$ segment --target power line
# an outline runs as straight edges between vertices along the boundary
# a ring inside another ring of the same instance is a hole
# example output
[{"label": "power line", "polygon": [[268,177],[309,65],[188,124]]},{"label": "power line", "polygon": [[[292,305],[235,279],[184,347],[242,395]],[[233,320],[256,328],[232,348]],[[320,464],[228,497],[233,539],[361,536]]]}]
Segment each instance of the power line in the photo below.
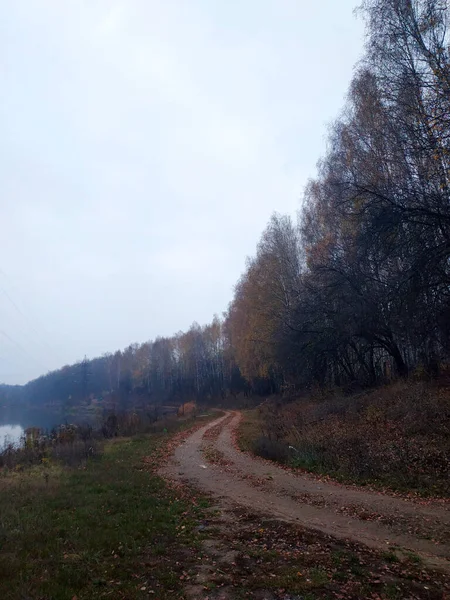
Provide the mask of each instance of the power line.
[{"label": "power line", "polygon": [[30,320],[22,311],[10,296],[4,288],[0,287],[0,291],[7,299],[14,308],[19,315],[24,319],[28,326],[31,331],[37,336],[37,340],[41,345],[46,346],[48,349],[53,350],[46,341],[47,340],[42,339],[39,333],[30,322]]},{"label": "power line", "polygon": [[[53,349],[48,343],[45,339],[43,339],[39,333],[32,324],[30,319],[20,308],[3,286],[0,286],[0,292],[3,293],[9,302],[20,316],[24,319],[30,329],[37,337],[37,341],[48,349],[53,352]],[[0,274],[4,276],[8,280],[10,279],[3,270],[0,269]]]},{"label": "power line", "polygon": [[3,330],[0,330],[0,334],[4,336],[7,340],[18,348],[23,353],[27,356],[43,369],[47,371],[49,370],[45,365],[38,360],[32,355],[19,343]]}]

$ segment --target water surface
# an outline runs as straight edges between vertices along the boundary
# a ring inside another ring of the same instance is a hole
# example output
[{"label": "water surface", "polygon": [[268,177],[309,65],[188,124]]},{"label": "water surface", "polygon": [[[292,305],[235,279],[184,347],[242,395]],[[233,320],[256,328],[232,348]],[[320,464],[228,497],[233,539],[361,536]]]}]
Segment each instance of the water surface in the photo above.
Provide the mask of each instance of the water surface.
[{"label": "water surface", "polygon": [[19,424],[7,424],[3,425],[0,425],[0,451],[7,444],[11,443],[15,445],[19,443],[24,433],[24,428]]},{"label": "water surface", "polygon": [[0,408],[0,450],[8,443],[18,443],[25,430],[30,427],[37,427],[45,431],[48,431],[67,421],[63,413],[36,409],[22,409],[18,406],[14,407]]}]

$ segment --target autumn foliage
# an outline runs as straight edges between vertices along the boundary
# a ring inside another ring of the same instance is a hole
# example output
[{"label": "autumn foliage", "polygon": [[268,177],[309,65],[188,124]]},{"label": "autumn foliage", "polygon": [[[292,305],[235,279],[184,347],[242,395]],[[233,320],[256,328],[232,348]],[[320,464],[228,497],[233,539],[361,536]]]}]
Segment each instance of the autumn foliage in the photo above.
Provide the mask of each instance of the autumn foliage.
[{"label": "autumn foliage", "polygon": [[[330,128],[326,153],[319,162],[316,177],[307,184],[297,220],[274,213],[236,286],[227,312],[203,327],[195,323],[188,330],[140,344],[132,344],[124,350],[77,363],[40,377],[23,388],[0,386],[0,401],[6,406],[21,402],[35,406],[63,406],[67,411],[88,410],[110,406],[117,410],[177,407],[194,400],[200,404],[230,404],[240,397],[278,395],[290,398],[317,387],[337,387],[347,392],[356,392],[410,376],[432,381],[438,379],[449,360],[450,344],[450,47],[448,3],[443,0],[365,0],[360,10],[367,24],[366,53],[356,68],[342,113]],[[387,461],[400,465],[432,463],[443,463],[405,422],[394,426],[385,414],[360,417],[358,427],[366,423],[372,451],[379,453],[379,467],[373,457],[360,454],[360,468],[377,474]],[[350,432],[337,417],[321,426],[330,449],[337,438],[353,453]],[[421,458],[416,459],[413,449],[397,448],[395,439],[410,435]],[[411,410],[418,422],[425,408],[418,394]],[[377,446],[376,431],[392,440],[391,450]]]},{"label": "autumn foliage", "polygon": [[319,163],[317,176],[307,186],[297,224],[286,216],[274,215],[262,236],[258,248],[237,285],[227,323],[239,367],[247,379],[269,378],[273,389],[301,389],[312,384],[367,386],[418,370],[434,378],[448,357],[450,326],[449,282],[450,226],[450,65],[447,3],[436,0],[367,0],[361,9],[367,23],[366,55],[356,70],[342,114],[330,129],[327,152]]}]

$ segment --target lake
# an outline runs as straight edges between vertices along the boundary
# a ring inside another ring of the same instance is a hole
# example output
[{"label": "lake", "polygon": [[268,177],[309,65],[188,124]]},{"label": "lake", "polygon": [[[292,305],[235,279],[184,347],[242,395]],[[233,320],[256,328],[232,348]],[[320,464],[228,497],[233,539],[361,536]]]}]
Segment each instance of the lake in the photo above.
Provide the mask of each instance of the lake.
[{"label": "lake", "polygon": [[[37,427],[45,431],[49,431],[53,428],[65,423],[83,424],[88,423],[95,427],[99,425],[101,421],[101,408],[96,412],[81,411],[77,414],[70,414],[59,409],[50,410],[42,408],[38,409],[31,409],[22,407],[17,406],[0,406],[0,451],[8,441],[13,443],[18,442],[26,429],[30,427]],[[179,406],[157,406],[159,416],[170,414],[176,414]],[[152,412],[156,409],[153,405],[144,409],[137,410],[139,412]]]},{"label": "lake", "polygon": [[7,444],[11,443],[15,444],[19,443],[23,435],[24,431],[23,427],[18,424],[9,424],[5,425],[0,425],[0,452],[6,443]]},{"label": "lake", "polygon": [[9,407],[6,409],[2,407],[0,410],[0,450],[4,447],[5,443],[14,443],[19,442],[21,437],[26,429],[30,427],[37,427],[46,431],[58,426],[66,421],[73,422],[73,418],[68,417],[61,412],[57,411],[35,410],[24,409],[16,407]]}]

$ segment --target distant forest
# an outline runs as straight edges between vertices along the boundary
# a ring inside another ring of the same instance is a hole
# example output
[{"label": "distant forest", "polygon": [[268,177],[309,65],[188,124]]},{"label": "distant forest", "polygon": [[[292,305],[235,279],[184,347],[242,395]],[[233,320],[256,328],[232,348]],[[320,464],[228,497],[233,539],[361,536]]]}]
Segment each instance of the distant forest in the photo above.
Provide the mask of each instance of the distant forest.
[{"label": "distant forest", "polygon": [[249,258],[226,314],[205,326],[194,325],[186,332],[164,337],[53,371],[23,386],[1,386],[0,403],[24,402],[36,406],[59,404],[70,407],[112,397],[123,410],[136,403],[159,404],[196,400],[213,403],[238,394],[269,394],[285,390],[296,391],[312,385],[367,386],[415,371],[434,376],[448,358],[450,346],[450,72],[449,8],[447,0],[366,0],[360,10],[367,23],[365,55],[355,69],[343,110],[330,129],[326,154],[320,159],[316,178],[308,183],[296,223],[288,216],[274,214],[260,239],[255,256]]}]

